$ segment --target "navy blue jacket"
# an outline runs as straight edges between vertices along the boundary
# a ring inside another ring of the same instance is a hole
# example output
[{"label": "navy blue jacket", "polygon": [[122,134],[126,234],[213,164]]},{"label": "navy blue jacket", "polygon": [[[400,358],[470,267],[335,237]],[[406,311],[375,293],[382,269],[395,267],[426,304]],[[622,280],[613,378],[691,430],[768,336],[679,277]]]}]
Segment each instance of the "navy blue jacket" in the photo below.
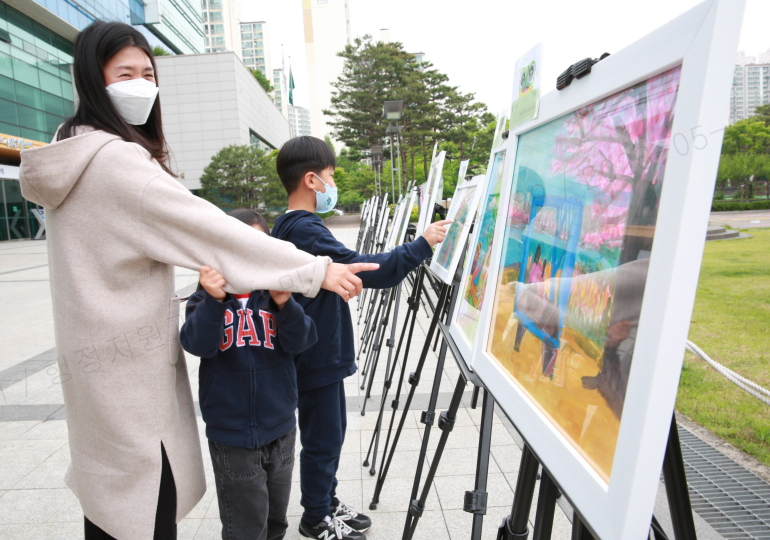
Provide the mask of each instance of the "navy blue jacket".
[{"label": "navy blue jacket", "polygon": [[314,322],[305,315],[300,305],[290,298],[280,311],[266,291],[255,291],[249,296],[244,307],[240,300],[228,294],[223,302],[219,302],[203,290],[193,294],[188,301],[185,322],[182,327],[180,339],[185,350],[201,358],[199,373],[199,401],[208,439],[224,445],[253,449],[269,443],[292,430],[296,426],[297,388],[296,371],[292,356],[310,347],[317,340]]},{"label": "navy blue jacket", "polygon": [[[358,274],[366,288],[388,288],[396,285],[425,259],[432,255],[432,248],[422,236],[410,243],[399,246],[386,253],[363,255],[347,248],[334,237],[319,217],[309,211],[295,210],[278,217],[272,231],[272,236],[292,243],[299,249],[316,256],[328,256],[336,263],[374,262],[380,264],[380,269]],[[314,299],[297,294],[293,296],[315,323],[319,338],[316,344],[295,357],[299,391],[316,389],[340,381],[356,371],[354,333],[349,306],[335,293],[322,289]]]}]

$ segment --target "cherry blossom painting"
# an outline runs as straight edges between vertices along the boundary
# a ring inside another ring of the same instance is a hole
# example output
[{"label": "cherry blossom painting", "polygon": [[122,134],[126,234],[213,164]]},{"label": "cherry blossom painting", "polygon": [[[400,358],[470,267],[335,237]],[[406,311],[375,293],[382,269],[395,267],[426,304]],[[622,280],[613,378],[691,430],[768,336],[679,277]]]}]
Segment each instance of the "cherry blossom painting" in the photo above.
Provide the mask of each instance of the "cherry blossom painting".
[{"label": "cherry blossom painting", "polygon": [[508,207],[499,268],[487,352],[509,372],[516,383],[604,479],[609,481],[617,442],[649,256],[655,233],[658,202],[672,135],[673,114],[681,71],[679,66],[519,136]]}]

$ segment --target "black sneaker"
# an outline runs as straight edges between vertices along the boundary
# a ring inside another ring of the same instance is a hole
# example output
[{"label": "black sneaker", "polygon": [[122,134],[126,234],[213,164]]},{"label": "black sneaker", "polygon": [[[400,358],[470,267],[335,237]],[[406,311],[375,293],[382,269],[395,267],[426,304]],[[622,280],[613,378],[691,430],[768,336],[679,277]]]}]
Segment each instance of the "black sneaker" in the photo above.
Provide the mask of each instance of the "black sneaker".
[{"label": "black sneaker", "polygon": [[331,512],[333,516],[343,521],[351,528],[359,532],[366,532],[371,526],[371,519],[367,516],[358,512],[352,507],[341,501],[337,497],[333,497]]},{"label": "black sneaker", "polygon": [[366,540],[366,535],[353,529],[342,520],[335,517],[327,516],[314,527],[309,527],[300,520],[299,531],[300,538],[320,540]]}]

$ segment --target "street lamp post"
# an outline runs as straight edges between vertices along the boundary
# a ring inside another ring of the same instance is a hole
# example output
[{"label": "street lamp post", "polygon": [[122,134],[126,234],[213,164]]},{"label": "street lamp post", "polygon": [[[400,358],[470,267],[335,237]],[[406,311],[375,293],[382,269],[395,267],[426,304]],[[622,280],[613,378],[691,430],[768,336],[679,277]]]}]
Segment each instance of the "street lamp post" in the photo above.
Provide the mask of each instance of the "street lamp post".
[{"label": "street lamp post", "polygon": [[375,190],[380,194],[382,190],[381,187],[380,182],[378,182],[378,171],[380,174],[382,169],[383,147],[380,145],[373,145],[370,150],[370,154],[372,161],[372,165],[374,173],[375,181]]},{"label": "street lamp post", "polygon": [[[402,101],[385,101],[383,108],[383,117],[387,120],[389,124],[386,132],[390,137],[391,176],[391,181],[392,195],[395,201],[395,187],[394,174],[395,170],[399,170],[399,198],[401,195],[401,167],[396,167],[393,156],[393,148],[394,144],[393,137],[395,133],[398,139],[400,131],[398,122],[402,116],[404,102]],[[399,157],[400,160],[400,152]]]}]

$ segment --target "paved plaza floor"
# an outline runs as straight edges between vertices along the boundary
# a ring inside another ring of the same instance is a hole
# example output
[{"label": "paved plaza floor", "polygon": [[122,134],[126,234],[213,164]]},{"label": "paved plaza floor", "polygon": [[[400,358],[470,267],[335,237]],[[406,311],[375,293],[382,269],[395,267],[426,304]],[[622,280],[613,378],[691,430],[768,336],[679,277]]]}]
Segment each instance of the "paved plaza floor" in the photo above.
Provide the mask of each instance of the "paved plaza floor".
[{"label": "paved plaza floor", "polygon": [[[0,243],[0,295],[3,307],[0,313],[0,512],[0,539],[82,539],[82,512],[76,499],[62,480],[70,459],[62,394],[57,377],[45,241]],[[348,429],[338,475],[338,496],[372,517],[373,526],[367,535],[370,540],[392,540],[401,537],[424,428],[419,421],[421,410],[427,405],[437,361],[432,351],[426,361],[412,409],[409,413],[375,512],[367,510],[377,481],[362,464],[369,447],[378,410],[385,370],[385,352],[380,359],[365,417],[358,412],[364,402],[359,373],[346,380],[345,387],[348,400]],[[457,539],[470,537],[472,516],[462,510],[465,490],[473,490],[481,412],[470,408],[471,387],[467,388],[454,430],[440,464],[414,539]],[[502,518],[509,514],[519,465],[521,440],[500,410],[494,416],[488,484],[489,501],[482,538],[494,539]],[[214,539],[222,537],[216,497],[202,420],[198,419],[208,487],[205,497],[179,525],[179,539]],[[440,371],[439,411],[446,408],[460,371],[449,354],[444,369]],[[563,496],[557,506],[553,539],[570,539],[571,508]],[[407,374],[415,367],[429,322],[426,312],[420,309],[413,346],[409,352]],[[297,527],[301,511],[297,464],[294,471],[288,539],[297,539]],[[349,246],[354,246],[359,225],[344,222],[331,228],[337,237]],[[184,269],[177,269],[177,289],[186,295],[197,282],[197,273]],[[188,367],[194,393],[197,397],[198,359],[188,355]],[[701,538],[721,538],[702,519],[697,518]],[[428,464],[432,456],[441,432],[434,426],[429,440]],[[655,510],[665,525],[667,518],[662,496]],[[399,312],[399,330],[407,309],[403,300]],[[356,320],[356,301],[351,306]]]}]

